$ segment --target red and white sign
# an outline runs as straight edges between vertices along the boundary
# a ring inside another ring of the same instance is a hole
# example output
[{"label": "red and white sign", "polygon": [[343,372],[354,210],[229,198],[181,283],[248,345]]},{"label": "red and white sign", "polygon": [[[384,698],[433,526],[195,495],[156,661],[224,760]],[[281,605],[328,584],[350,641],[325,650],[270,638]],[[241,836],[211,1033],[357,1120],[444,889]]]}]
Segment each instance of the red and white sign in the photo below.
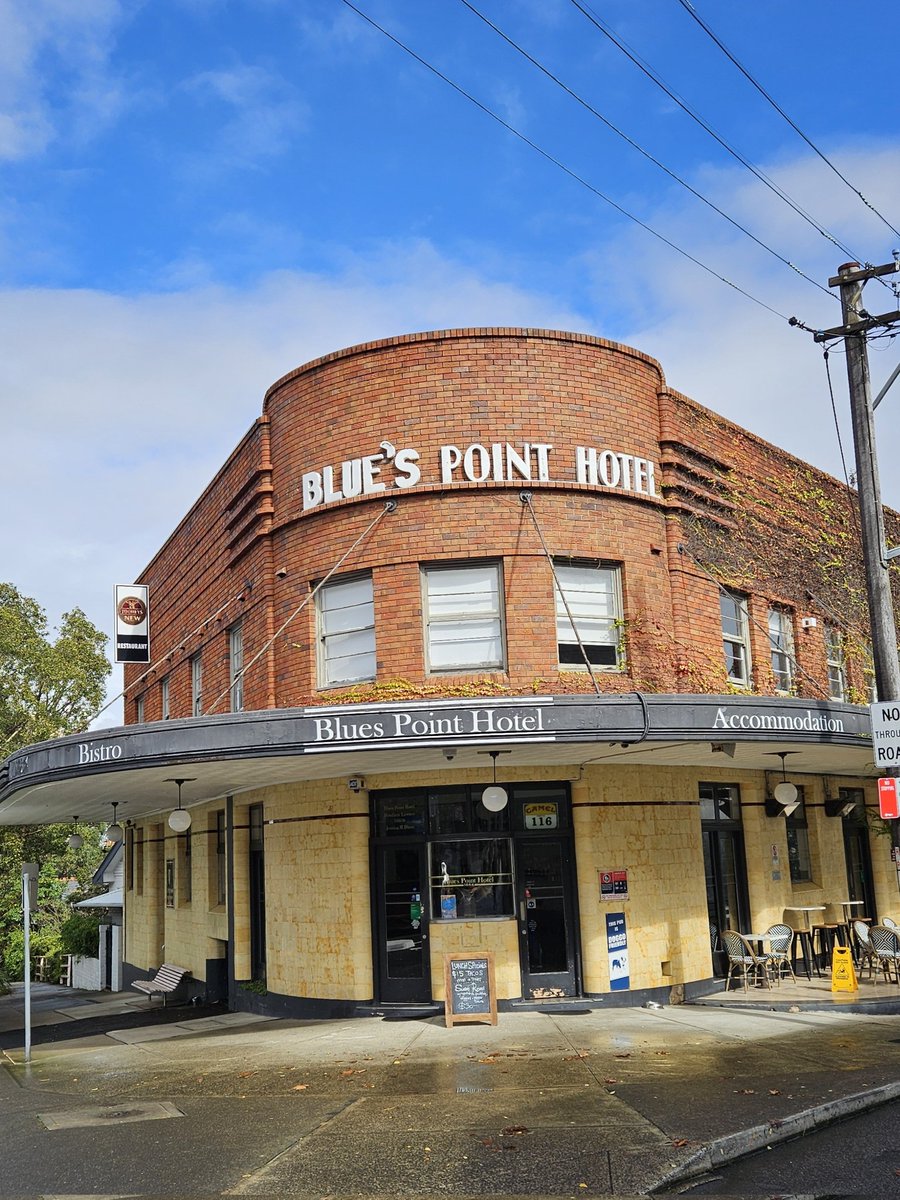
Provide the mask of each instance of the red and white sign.
[{"label": "red and white sign", "polygon": [[886,820],[900,818],[900,798],[897,787],[899,781],[891,776],[878,779],[879,810],[881,818]]}]

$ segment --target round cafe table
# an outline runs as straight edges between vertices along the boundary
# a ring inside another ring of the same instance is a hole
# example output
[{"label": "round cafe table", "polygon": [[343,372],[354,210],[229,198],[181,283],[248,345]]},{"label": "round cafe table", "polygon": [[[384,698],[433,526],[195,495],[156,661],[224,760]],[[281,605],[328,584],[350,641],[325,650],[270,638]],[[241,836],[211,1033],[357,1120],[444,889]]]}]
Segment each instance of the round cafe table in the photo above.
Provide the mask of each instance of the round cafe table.
[{"label": "round cafe table", "polygon": [[784,906],[786,912],[797,912],[803,914],[803,926],[795,929],[794,948],[799,943],[802,950],[807,978],[810,979],[813,966],[817,975],[821,977],[821,969],[813,953],[812,924],[812,913],[825,913],[827,905],[803,906],[789,906]]},{"label": "round cafe table", "polygon": [[847,900],[838,902],[842,910],[843,918],[842,928],[846,930],[846,945],[850,948],[855,965],[859,968],[858,949],[853,932],[852,922],[859,918],[861,914],[853,913],[854,908],[864,908],[866,902],[862,900]]}]

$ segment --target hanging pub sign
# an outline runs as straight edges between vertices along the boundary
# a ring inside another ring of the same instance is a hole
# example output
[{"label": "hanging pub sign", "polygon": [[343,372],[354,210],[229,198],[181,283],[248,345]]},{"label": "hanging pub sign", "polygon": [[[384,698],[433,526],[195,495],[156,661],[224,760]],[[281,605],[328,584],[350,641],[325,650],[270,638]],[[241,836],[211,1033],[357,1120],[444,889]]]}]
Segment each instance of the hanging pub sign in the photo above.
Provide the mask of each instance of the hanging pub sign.
[{"label": "hanging pub sign", "polygon": [[115,662],[150,663],[149,628],[149,588],[144,585],[115,585]]}]

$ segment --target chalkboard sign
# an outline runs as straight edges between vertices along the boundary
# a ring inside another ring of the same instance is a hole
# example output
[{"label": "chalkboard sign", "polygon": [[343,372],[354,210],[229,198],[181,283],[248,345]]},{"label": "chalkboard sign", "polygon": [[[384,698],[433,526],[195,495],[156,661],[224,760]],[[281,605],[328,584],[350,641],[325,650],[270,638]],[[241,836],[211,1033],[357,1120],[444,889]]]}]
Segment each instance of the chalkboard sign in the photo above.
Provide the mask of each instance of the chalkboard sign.
[{"label": "chalkboard sign", "polygon": [[493,954],[489,952],[444,954],[445,1008],[445,1018],[448,1028],[455,1023],[489,1021],[492,1025],[497,1025],[497,1012]]}]

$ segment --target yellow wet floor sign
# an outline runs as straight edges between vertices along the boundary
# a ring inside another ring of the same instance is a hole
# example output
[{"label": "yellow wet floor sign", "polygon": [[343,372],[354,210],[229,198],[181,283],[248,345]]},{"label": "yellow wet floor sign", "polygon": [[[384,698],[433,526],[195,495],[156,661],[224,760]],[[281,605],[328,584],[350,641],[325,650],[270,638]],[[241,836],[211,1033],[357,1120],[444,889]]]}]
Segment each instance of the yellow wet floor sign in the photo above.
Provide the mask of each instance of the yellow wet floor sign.
[{"label": "yellow wet floor sign", "polygon": [[850,949],[842,946],[835,946],[832,955],[832,991],[858,991],[858,984]]}]

